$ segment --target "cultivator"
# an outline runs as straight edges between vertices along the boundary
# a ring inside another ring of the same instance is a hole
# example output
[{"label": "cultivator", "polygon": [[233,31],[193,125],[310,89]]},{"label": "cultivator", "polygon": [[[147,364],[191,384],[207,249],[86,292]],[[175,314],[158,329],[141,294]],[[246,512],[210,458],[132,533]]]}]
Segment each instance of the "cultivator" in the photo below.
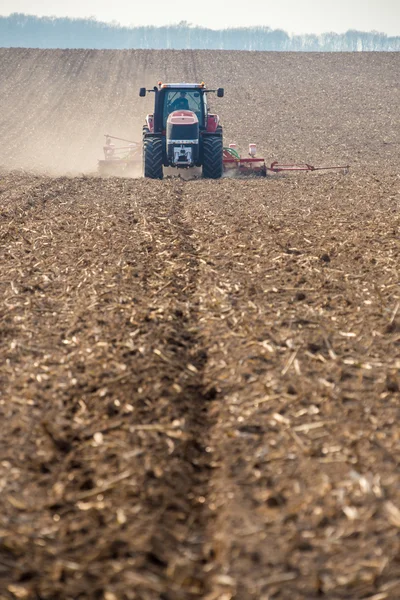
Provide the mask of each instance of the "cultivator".
[{"label": "cultivator", "polygon": [[249,149],[248,156],[244,157],[240,155],[235,144],[230,144],[229,147],[224,147],[223,152],[223,159],[224,173],[228,176],[258,176],[265,177],[272,173],[304,171],[314,171],[340,169],[346,172],[350,166],[333,166],[315,167],[307,163],[297,164],[281,164],[276,160],[268,167],[264,158],[256,157],[256,144],[249,144]]},{"label": "cultivator", "polygon": [[[106,142],[103,147],[104,155],[104,159],[98,161],[98,167],[100,175],[114,175],[131,176],[140,174],[142,161],[141,156],[141,144],[139,143],[106,134]],[[123,146],[117,147],[112,140],[116,140],[128,144]]]},{"label": "cultivator", "polygon": [[249,156],[243,157],[240,155],[235,144],[230,144],[229,147],[224,147],[223,152],[223,161],[224,173],[228,176],[267,176],[267,167],[264,159],[256,157],[256,148],[255,144],[249,144]]}]

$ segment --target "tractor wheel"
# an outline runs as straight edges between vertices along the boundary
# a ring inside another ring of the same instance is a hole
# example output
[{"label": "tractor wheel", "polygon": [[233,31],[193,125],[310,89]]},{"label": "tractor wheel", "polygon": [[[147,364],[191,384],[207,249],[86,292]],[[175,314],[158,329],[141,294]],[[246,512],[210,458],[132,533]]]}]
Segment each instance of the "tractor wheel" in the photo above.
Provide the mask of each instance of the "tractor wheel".
[{"label": "tractor wheel", "polygon": [[223,143],[222,136],[218,135],[211,135],[203,138],[203,177],[205,178],[218,179],[222,177],[223,171]]},{"label": "tractor wheel", "polygon": [[154,179],[163,179],[163,148],[162,139],[155,137],[148,137],[143,139],[143,165],[144,177]]}]

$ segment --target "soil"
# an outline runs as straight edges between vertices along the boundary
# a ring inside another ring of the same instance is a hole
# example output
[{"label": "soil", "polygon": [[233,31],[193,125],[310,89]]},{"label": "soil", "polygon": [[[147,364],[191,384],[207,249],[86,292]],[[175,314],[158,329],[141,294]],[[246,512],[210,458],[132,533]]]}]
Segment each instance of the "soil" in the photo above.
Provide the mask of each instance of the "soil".
[{"label": "soil", "polygon": [[[0,599],[57,600],[289,600],[345,599],[394,600],[400,597],[400,437],[398,425],[400,392],[400,296],[399,58],[398,54],[301,54],[171,51],[46,51],[5,49],[0,50],[1,98],[0,199],[0,505]],[[259,179],[184,180],[172,177],[162,181],[97,177],[95,172],[105,132],[134,140],[152,100],[136,98],[140,85],[153,85],[159,80],[204,80],[212,87],[225,86],[226,98],[212,100],[212,107],[221,114],[226,141],[256,142],[268,161],[351,164],[350,171],[303,173]]]}]

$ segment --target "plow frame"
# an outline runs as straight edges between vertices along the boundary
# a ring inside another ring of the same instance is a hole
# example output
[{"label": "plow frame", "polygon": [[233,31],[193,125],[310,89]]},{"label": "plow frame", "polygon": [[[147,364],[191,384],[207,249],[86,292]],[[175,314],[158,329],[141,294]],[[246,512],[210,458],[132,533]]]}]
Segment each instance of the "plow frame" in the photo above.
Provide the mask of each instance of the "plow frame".
[{"label": "plow frame", "polygon": [[268,166],[266,170],[275,173],[283,172],[304,171],[310,171],[333,170],[340,169],[347,172],[350,167],[349,165],[343,165],[316,167],[306,163],[301,164],[279,164],[278,161],[274,161],[269,168]]},{"label": "plow frame", "polygon": [[328,170],[343,170],[344,173],[347,173],[350,167],[349,165],[342,165],[315,167],[307,163],[281,164],[277,161],[272,162],[270,166],[267,166],[265,159],[260,157],[255,157],[255,144],[249,144],[249,156],[242,157],[236,149],[232,147],[224,147],[223,152],[223,166],[226,174],[232,173],[236,173],[240,175],[255,176],[265,176],[282,172],[293,172],[306,171],[310,172]]}]

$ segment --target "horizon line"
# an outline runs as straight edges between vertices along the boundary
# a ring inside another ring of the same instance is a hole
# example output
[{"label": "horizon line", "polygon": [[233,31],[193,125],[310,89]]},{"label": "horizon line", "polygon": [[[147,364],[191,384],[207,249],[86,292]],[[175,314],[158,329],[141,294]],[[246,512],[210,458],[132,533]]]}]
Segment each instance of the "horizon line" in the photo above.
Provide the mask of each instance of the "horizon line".
[{"label": "horizon line", "polygon": [[154,28],[175,27],[179,26],[196,29],[203,29],[213,31],[225,31],[231,29],[243,30],[248,29],[268,29],[271,31],[282,31],[291,37],[312,35],[317,36],[322,36],[327,34],[344,35],[349,32],[384,35],[390,38],[400,37],[400,33],[392,35],[383,31],[375,30],[349,29],[340,32],[332,30],[324,31],[320,33],[310,32],[297,33],[286,30],[281,27],[275,28],[268,25],[252,25],[242,26],[238,25],[226,27],[221,27],[215,28],[204,25],[195,24],[182,20],[176,23],[166,23],[161,25],[145,24],[132,24],[124,25],[115,20],[109,21],[100,20],[93,15],[82,17],[77,17],[66,15],[62,16],[50,15],[41,15],[14,11],[7,14],[0,14],[0,18],[8,18],[14,15],[18,15],[26,17],[33,17],[39,19],[49,19],[58,20],[67,19],[73,21],[93,21],[97,23],[115,27],[122,29],[132,29],[144,27]]}]

